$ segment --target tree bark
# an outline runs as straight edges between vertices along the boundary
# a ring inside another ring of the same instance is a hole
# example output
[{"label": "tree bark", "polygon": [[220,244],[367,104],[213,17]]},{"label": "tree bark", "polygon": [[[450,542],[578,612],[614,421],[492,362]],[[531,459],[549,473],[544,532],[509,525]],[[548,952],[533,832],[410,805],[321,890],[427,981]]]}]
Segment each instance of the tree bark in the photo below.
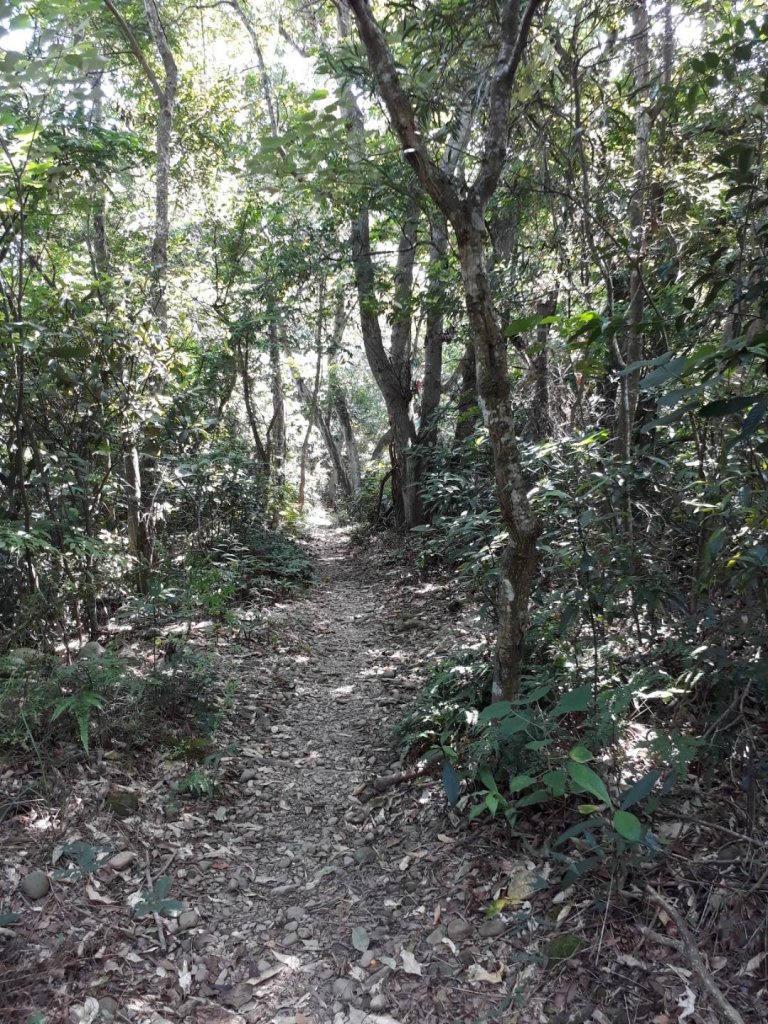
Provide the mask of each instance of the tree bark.
[{"label": "tree bark", "polygon": [[269,326],[269,356],[273,413],[268,432],[267,444],[271,469],[270,478],[278,485],[283,484],[285,477],[286,447],[286,428],[281,359],[280,333],[276,323],[271,322]]},{"label": "tree bark", "polygon": [[[534,385],[534,394],[532,414],[532,436],[535,441],[542,441],[552,436],[553,429],[552,412],[550,403],[549,356],[549,325],[540,323],[537,327],[536,338],[537,351],[533,361]],[[537,302],[536,314],[540,317],[549,317],[554,315],[557,303],[557,294],[555,291]]]},{"label": "tree bark", "polygon": [[158,106],[156,136],[155,228],[150,252],[151,266],[151,307],[161,333],[165,334],[167,330],[167,282],[169,227],[169,199],[171,156],[171,143],[174,113],[178,83],[178,69],[161,21],[155,0],[144,0],[144,6],[150,33],[163,65],[164,81],[160,90],[156,95]]},{"label": "tree bark", "polygon": [[307,425],[301,448],[300,459],[300,476],[298,496],[299,509],[303,509],[305,501],[306,477],[306,468],[312,429],[316,420],[319,389],[322,372],[325,301],[325,277],[321,276],[318,289],[318,303],[316,333],[316,365],[314,381],[307,421]]},{"label": "tree bark", "polygon": [[627,331],[623,341],[622,359],[624,364],[619,389],[618,428],[618,454],[628,462],[631,456],[633,430],[638,403],[641,369],[632,365],[643,359],[644,337],[643,327],[644,311],[643,266],[645,250],[645,218],[652,114],[650,107],[650,93],[649,24],[646,0],[634,0],[632,11],[635,67],[636,128],[635,136],[634,176],[629,205],[629,253],[631,264]]},{"label": "tree bark", "polygon": [[459,190],[448,173],[431,158],[409,97],[405,93],[392,54],[367,0],[349,0],[374,78],[405,156],[425,191],[453,226],[459,250],[466,306],[476,354],[478,400],[490,434],[499,504],[510,539],[501,560],[497,604],[499,624],[496,647],[494,696],[509,699],[517,694],[522,674],[531,590],[537,567],[536,541],[541,530],[529,503],[515,431],[508,370],[506,339],[499,326],[489,289],[484,215],[488,203],[497,186],[506,155],[509,108],[512,86],[540,0],[530,0],[521,15],[519,0],[505,0],[500,15],[500,44],[494,72],[488,88],[486,127],[476,177],[464,192]]}]

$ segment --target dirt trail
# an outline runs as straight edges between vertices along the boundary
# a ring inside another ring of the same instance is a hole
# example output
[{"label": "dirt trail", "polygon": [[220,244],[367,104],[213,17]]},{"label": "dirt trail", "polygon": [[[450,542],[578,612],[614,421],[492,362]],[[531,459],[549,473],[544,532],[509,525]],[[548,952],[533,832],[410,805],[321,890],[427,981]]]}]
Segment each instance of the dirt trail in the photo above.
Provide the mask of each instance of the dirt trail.
[{"label": "dirt trail", "polygon": [[[21,972],[14,986],[33,1000],[47,986],[48,998],[37,1005],[50,1008],[53,985],[59,1010],[46,1021],[110,1019],[97,1011],[98,1001],[118,1012],[117,1020],[156,1024],[186,1020],[202,1024],[400,1024],[463,1021],[479,1024],[512,1003],[507,918],[484,919],[483,912],[512,871],[501,831],[471,828],[447,808],[439,779],[428,778],[360,800],[354,793],[364,781],[397,769],[389,731],[441,652],[455,649],[457,624],[449,609],[450,595],[438,582],[425,581],[373,544],[356,550],[345,533],[325,528],[313,540],[317,578],[302,599],[270,609],[268,630],[253,647],[217,646],[224,677],[237,676],[236,696],[216,743],[224,748],[218,788],[211,799],[168,801],[174,777],[185,770],[159,752],[152,763],[109,760],[83,768],[73,804],[59,822],[58,847],[80,841],[123,852],[127,866],[106,867],[68,883],[55,881],[52,896],[32,906],[17,898],[11,906],[36,922],[14,937],[9,953],[21,965],[33,958],[49,976]],[[131,915],[130,907],[161,875],[170,879],[170,897],[183,902],[184,912],[178,919]],[[51,841],[41,834],[33,852],[28,821],[13,838],[3,870],[52,865]],[[105,808],[105,791],[118,785],[141,793],[138,812],[120,821]]]},{"label": "dirt trail", "polygon": [[[497,1000],[469,986],[467,970],[492,974],[498,965],[491,946],[506,924],[483,922],[473,887],[484,852],[447,813],[441,787],[436,780],[359,801],[353,794],[365,780],[399,769],[387,730],[419,686],[453,627],[442,588],[365,551],[354,553],[345,534],[328,530],[316,539],[317,581],[305,599],[274,611],[271,628],[276,644],[270,684],[254,686],[253,738],[268,728],[268,739],[248,745],[254,763],[242,773],[243,798],[228,816],[235,819],[257,806],[246,847],[234,839],[227,847],[228,875],[243,880],[219,912],[233,929],[228,935],[216,920],[217,948],[207,982],[235,988],[221,991],[221,1001],[234,1005],[245,1020],[325,1024],[357,1021],[478,1020]],[[260,717],[261,692],[272,703],[268,727]],[[218,963],[227,964],[227,975],[213,978]],[[285,697],[275,706],[275,684]]]}]

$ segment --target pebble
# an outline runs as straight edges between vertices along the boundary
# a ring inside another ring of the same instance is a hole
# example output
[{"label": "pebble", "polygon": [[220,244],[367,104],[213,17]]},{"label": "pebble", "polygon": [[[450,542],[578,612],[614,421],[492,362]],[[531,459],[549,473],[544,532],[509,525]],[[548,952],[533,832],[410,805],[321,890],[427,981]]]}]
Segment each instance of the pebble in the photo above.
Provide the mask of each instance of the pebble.
[{"label": "pebble", "polygon": [[179,930],[186,930],[195,926],[199,920],[199,914],[194,910],[186,910],[178,917],[178,926]]},{"label": "pebble", "polygon": [[122,871],[129,867],[137,858],[137,854],[132,851],[123,851],[114,855],[107,863],[108,866],[117,871]]},{"label": "pebble", "polygon": [[345,978],[338,978],[333,982],[332,989],[334,997],[345,1002],[352,1002],[358,998],[359,994],[359,989],[357,983],[351,978],[343,977]]},{"label": "pebble", "polygon": [[283,946],[289,946],[293,945],[299,941],[299,937],[296,931],[290,931],[285,934],[282,941]]},{"label": "pebble", "polygon": [[507,923],[499,917],[495,917],[483,923],[479,930],[482,937],[495,937],[500,935],[507,930]]},{"label": "pebble", "polygon": [[287,920],[293,920],[298,921],[302,919],[306,916],[306,908],[296,905],[287,908],[285,912]]},{"label": "pebble", "polygon": [[300,926],[297,931],[298,934],[301,939],[310,939],[312,936],[312,931],[311,927],[305,926]]},{"label": "pebble", "polygon": [[46,873],[39,870],[31,872],[24,877],[21,882],[21,888],[24,894],[29,898],[33,900],[38,900],[47,895],[50,890],[50,881]]},{"label": "pebble", "polygon": [[289,920],[285,926],[285,931],[290,932],[297,931],[298,926],[298,922],[295,920]]},{"label": "pebble", "polygon": [[385,1009],[388,1004],[387,996],[382,993],[377,993],[370,998],[370,1009],[375,1012],[376,1011]]},{"label": "pebble", "polygon": [[358,865],[362,866],[376,861],[376,854],[374,849],[369,846],[364,846],[354,851],[353,856]]},{"label": "pebble", "polygon": [[472,925],[460,918],[455,918],[448,924],[447,931],[447,936],[453,941],[460,941],[469,937],[472,932]]},{"label": "pebble", "polygon": [[115,999],[109,996],[105,996],[99,1000],[99,1010],[106,1020],[111,1020],[116,1016],[119,1010],[119,1004]]}]

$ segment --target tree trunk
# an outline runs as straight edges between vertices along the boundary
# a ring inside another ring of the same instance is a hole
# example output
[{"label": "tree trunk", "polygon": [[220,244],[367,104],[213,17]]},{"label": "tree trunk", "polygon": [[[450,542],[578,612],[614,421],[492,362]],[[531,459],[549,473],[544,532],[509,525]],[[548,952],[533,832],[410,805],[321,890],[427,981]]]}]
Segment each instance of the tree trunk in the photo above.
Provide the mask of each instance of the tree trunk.
[{"label": "tree trunk", "polygon": [[136,559],[137,569],[136,583],[138,593],[144,595],[148,593],[153,550],[151,530],[148,517],[144,510],[146,502],[143,495],[140,456],[136,444],[130,443],[124,457],[129,547],[129,553]]},{"label": "tree trunk", "polygon": [[[537,349],[533,362],[534,382],[534,396],[532,414],[532,436],[535,441],[542,441],[552,436],[553,429],[552,414],[550,402],[549,373],[549,324],[538,324],[536,341]],[[557,303],[557,295],[555,291],[537,303],[536,314],[540,317],[549,317],[554,315]]]},{"label": "tree trunk", "polygon": [[255,410],[253,403],[249,365],[249,357],[248,338],[233,340],[235,355],[241,379],[244,403],[254,445],[263,472],[268,480],[270,473],[270,459],[261,437]]},{"label": "tree trunk", "polygon": [[[370,221],[368,208],[364,205],[352,222],[351,244],[364,348],[372,373],[385,402],[392,431],[390,450],[392,465],[392,495],[398,527],[411,529],[423,521],[418,478],[420,467],[409,451],[418,439],[411,411],[411,310],[413,273],[418,215],[416,200],[411,197],[401,231],[395,279],[395,308],[397,312],[392,322],[389,354],[385,351],[378,313],[378,304],[370,242]],[[348,86],[343,89],[343,100],[350,128],[350,160],[359,164],[365,153],[365,134],[363,118],[353,90]],[[343,39],[349,35],[349,11],[339,7],[339,28]]]},{"label": "tree trunk", "polygon": [[299,509],[303,509],[305,501],[306,475],[306,466],[309,450],[312,429],[314,425],[317,413],[318,396],[322,372],[325,299],[325,279],[323,275],[319,280],[318,297],[318,305],[316,331],[316,365],[313,389],[307,419],[307,425],[301,449],[300,460],[300,478],[298,496]]},{"label": "tree trunk", "polygon": [[[340,486],[346,496],[351,497],[354,491],[349,474],[343,460],[342,453],[333,435],[329,418],[318,405],[315,410],[315,420],[322,434],[330,460],[336,485]],[[300,398],[307,405],[311,403],[311,394],[305,382],[301,377],[296,377],[296,383]]]},{"label": "tree trunk", "polygon": [[268,433],[268,447],[271,471],[270,476],[274,483],[279,485],[283,483],[285,478],[286,438],[285,407],[283,389],[281,359],[280,336],[277,326],[274,322],[269,324],[269,360],[270,364],[273,413]]},{"label": "tree trunk", "polygon": [[539,525],[529,503],[515,433],[505,339],[499,325],[489,291],[484,211],[498,184],[505,159],[511,91],[539,2],[530,0],[521,15],[520,0],[505,0],[501,8],[499,25],[500,45],[488,90],[486,126],[474,181],[465,189],[459,189],[446,171],[431,158],[409,97],[403,88],[395,61],[367,0],[349,0],[376,84],[401,144],[404,159],[410,163],[423,188],[453,226],[459,250],[466,305],[476,353],[478,399],[491,438],[499,505],[510,540],[501,560],[497,604],[499,623],[495,662],[494,696],[512,699],[518,691],[522,673],[530,594],[536,572]]},{"label": "tree trunk", "polygon": [[635,64],[635,97],[637,105],[634,168],[634,177],[629,206],[629,254],[631,264],[627,331],[623,341],[622,359],[625,367],[620,379],[618,417],[618,453],[627,462],[631,456],[633,430],[638,403],[641,368],[627,369],[643,359],[644,335],[643,328],[644,310],[643,265],[645,250],[645,217],[651,124],[650,95],[649,25],[646,0],[634,0],[632,11]]},{"label": "tree trunk", "polygon": [[423,445],[434,445],[437,440],[437,416],[442,390],[442,357],[445,331],[443,309],[444,281],[448,243],[447,223],[444,216],[439,211],[432,220],[429,257],[430,267],[430,276],[424,347],[424,368],[421,401],[421,420],[419,432],[419,442]]},{"label": "tree trunk", "polygon": [[150,296],[152,310],[162,334],[167,332],[167,281],[169,226],[169,197],[171,154],[171,141],[178,80],[177,66],[162,25],[155,0],[144,0],[144,7],[151,36],[160,56],[164,70],[164,82],[157,97],[155,211],[155,228],[150,252],[151,266],[151,283]]},{"label": "tree trunk", "polygon": [[537,567],[537,541],[540,528],[528,500],[516,435],[507,360],[507,344],[495,315],[487,277],[484,230],[468,228],[457,235],[469,322],[475,342],[478,401],[488,430],[493,454],[496,484],[500,508],[509,539],[501,559],[496,604],[498,620],[494,686],[494,698],[508,700],[518,693],[522,673],[529,616],[529,603]]},{"label": "tree trunk", "polygon": [[480,412],[477,401],[475,348],[471,336],[467,341],[461,361],[459,391],[457,405],[457,415],[454,436],[454,443],[460,444],[472,435],[480,418]]}]

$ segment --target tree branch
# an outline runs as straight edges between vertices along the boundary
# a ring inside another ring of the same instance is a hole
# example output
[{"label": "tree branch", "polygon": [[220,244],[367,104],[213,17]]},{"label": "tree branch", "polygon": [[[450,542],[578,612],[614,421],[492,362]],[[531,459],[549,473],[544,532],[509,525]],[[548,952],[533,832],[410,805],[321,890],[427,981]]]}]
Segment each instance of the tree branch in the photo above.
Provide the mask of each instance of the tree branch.
[{"label": "tree branch", "polygon": [[131,27],[116,7],[112,0],[104,0],[104,4],[114,18],[123,36],[150,84],[158,102],[162,103],[164,99],[164,92],[159,81],[145,57]]}]

